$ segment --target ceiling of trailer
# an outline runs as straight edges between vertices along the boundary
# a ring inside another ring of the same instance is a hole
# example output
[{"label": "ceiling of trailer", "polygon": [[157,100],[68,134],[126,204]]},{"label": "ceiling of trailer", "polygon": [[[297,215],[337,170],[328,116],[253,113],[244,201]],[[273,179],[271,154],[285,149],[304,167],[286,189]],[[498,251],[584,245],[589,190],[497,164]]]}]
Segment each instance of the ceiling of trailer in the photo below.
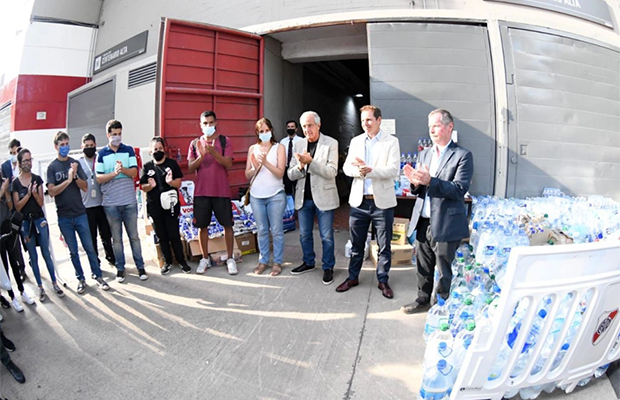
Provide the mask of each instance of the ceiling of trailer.
[{"label": "ceiling of trailer", "polygon": [[334,25],[290,30],[269,34],[269,36],[276,39],[282,43],[282,57],[286,60],[293,63],[334,60],[363,59],[368,57],[368,51],[366,27],[365,23]]}]

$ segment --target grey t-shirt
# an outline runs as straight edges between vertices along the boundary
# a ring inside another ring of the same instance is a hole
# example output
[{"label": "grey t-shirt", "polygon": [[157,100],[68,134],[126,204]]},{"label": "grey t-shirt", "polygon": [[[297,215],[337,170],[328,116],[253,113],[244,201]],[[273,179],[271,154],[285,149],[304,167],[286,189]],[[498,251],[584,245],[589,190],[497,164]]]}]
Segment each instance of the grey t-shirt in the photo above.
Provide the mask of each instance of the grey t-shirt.
[{"label": "grey t-shirt", "polygon": [[87,208],[97,207],[102,205],[102,195],[100,185],[96,179],[95,165],[96,159],[96,155],[90,161],[84,157],[79,158],[79,162],[86,174],[88,186],[87,192],[81,192],[83,205]]},{"label": "grey t-shirt", "polygon": [[[73,218],[81,215],[86,212],[81,196],[81,191],[74,180],[67,188],[55,197],[55,201],[57,209],[58,218]],[[47,185],[51,184],[58,185],[62,183],[68,179],[68,173],[71,163],[77,163],[75,159],[70,157],[65,161],[61,161],[56,159],[49,164],[47,171]],[[86,175],[80,164],[78,163],[78,175],[80,179],[85,180],[87,179]]]}]

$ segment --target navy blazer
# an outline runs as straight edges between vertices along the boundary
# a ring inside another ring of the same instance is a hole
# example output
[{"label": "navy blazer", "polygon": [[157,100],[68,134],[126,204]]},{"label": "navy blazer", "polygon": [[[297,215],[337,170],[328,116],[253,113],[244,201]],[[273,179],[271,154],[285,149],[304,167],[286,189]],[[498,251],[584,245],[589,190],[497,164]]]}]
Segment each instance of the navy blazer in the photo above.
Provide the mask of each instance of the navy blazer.
[{"label": "navy blazer", "polygon": [[[428,192],[430,200],[430,221],[431,231],[434,241],[441,242],[448,242],[460,240],[469,236],[469,229],[464,204],[464,195],[468,190],[472,179],[474,168],[473,157],[470,151],[451,142],[442,158],[437,171],[437,177],[432,177],[429,186],[417,186],[411,185],[412,193],[416,194],[423,200]],[[421,151],[418,161],[430,167],[433,147]],[[418,231],[418,235],[425,235],[425,232]]]}]

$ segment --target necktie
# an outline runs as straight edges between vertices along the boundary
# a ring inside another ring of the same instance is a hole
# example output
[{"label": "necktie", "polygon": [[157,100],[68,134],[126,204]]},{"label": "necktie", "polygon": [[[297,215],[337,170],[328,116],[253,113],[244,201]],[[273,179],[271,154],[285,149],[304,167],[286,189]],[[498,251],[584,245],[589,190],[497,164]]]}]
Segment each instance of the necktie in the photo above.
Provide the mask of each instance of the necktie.
[{"label": "necktie", "polygon": [[287,167],[290,166],[290,162],[292,157],[293,145],[293,141],[290,137],[289,139],[288,149],[287,158],[287,164],[286,162]]}]

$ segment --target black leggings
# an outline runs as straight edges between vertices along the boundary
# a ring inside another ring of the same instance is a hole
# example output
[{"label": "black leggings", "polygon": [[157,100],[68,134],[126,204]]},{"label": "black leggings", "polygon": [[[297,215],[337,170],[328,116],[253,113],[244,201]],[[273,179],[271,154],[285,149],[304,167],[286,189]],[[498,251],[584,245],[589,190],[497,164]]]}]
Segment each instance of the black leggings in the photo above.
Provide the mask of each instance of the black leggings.
[{"label": "black leggings", "polygon": [[[21,278],[19,261],[23,262],[23,258],[21,254],[19,239],[12,235],[0,244],[0,256],[4,264],[8,276],[9,272],[8,269],[10,264],[14,279],[21,294],[25,290]],[[12,288],[8,293],[11,299],[15,298]],[[8,256],[8,263],[7,260],[7,254]]]}]

